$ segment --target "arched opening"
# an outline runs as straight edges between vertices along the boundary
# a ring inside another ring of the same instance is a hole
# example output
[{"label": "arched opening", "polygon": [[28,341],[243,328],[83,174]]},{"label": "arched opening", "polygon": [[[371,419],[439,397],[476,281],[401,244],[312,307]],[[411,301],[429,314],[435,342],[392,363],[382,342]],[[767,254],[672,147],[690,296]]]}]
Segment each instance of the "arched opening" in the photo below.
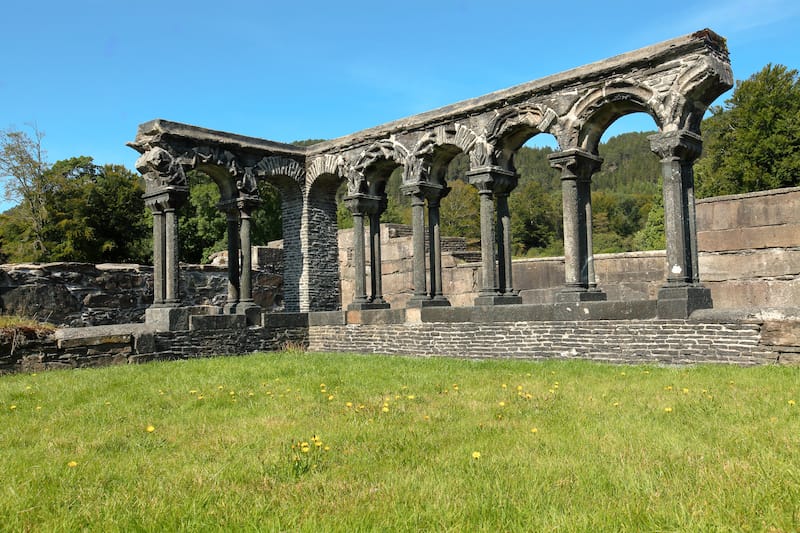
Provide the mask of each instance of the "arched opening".
[{"label": "arched opening", "polygon": [[598,145],[598,155],[604,160],[601,168],[592,175],[593,243],[593,253],[598,254],[660,249],[664,249],[663,204],[661,192],[661,172],[658,157],[652,153],[648,136],[658,132],[658,126],[650,115],[642,112],[636,112],[616,118],[603,132]]}]

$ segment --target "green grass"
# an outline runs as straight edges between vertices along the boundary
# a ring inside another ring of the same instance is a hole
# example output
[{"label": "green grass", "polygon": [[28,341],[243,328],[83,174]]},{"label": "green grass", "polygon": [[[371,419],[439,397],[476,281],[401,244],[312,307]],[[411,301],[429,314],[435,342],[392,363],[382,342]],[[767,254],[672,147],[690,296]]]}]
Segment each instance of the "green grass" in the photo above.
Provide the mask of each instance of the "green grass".
[{"label": "green grass", "polygon": [[0,530],[182,531],[213,530],[303,531],[796,531],[800,529],[800,404],[800,368],[708,366],[680,368],[598,365],[586,362],[475,361],[289,352],[285,353],[0,377]]}]

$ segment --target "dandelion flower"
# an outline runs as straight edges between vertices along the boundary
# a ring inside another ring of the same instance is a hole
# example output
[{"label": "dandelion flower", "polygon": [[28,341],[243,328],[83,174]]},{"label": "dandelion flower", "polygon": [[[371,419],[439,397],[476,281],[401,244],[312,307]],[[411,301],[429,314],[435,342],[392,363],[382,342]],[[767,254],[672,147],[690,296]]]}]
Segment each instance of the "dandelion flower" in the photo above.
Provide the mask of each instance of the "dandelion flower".
[{"label": "dandelion flower", "polygon": [[538,432],[538,428],[534,427],[530,429],[531,433],[535,433],[534,434]]},{"label": "dandelion flower", "polygon": [[326,446],[322,449],[327,452],[327,451],[331,451],[329,450],[331,449],[330,446]]},{"label": "dandelion flower", "polygon": [[615,407],[619,407],[620,403],[621,402],[614,402],[612,405]]},{"label": "dandelion flower", "polygon": [[664,410],[665,413],[671,413],[672,411],[672,407],[665,407]]},{"label": "dandelion flower", "polygon": [[682,390],[683,394],[687,394],[689,393],[689,389],[684,387]]},{"label": "dandelion flower", "polygon": [[69,468],[73,468],[77,467],[78,463],[75,461],[71,461],[67,463],[67,465]]},{"label": "dandelion flower", "polygon": [[505,389],[507,388],[507,384],[503,383],[501,386],[501,388]]},{"label": "dandelion flower", "polygon": [[517,391],[522,391],[523,389],[522,385],[518,385],[516,388]]},{"label": "dandelion flower", "polygon": [[153,425],[149,425],[146,427],[146,431],[149,433],[151,433],[155,431],[155,427]]},{"label": "dandelion flower", "polygon": [[505,407],[505,405],[506,405],[504,401],[500,401],[498,405],[501,407]]},{"label": "dandelion flower", "polygon": [[409,400],[413,400],[415,399],[415,395],[408,395],[407,398]]},{"label": "dandelion flower", "polygon": [[17,406],[16,405],[12,405],[8,408],[11,410],[16,410],[17,408]]},{"label": "dandelion flower", "polygon": [[345,406],[348,408],[352,408],[353,407],[353,403],[351,402],[346,402]]},{"label": "dandelion flower", "polygon": [[480,452],[478,451],[473,451],[472,454],[472,458],[476,460],[480,458],[481,456]]},{"label": "dandelion flower", "polygon": [[38,411],[42,409],[42,406],[36,406],[35,410],[36,409]]},{"label": "dandelion flower", "polygon": [[797,403],[796,402],[794,399],[791,399],[787,401],[788,405],[793,406]]},{"label": "dandelion flower", "polygon": [[327,397],[328,401],[332,401],[334,399],[334,395],[330,395]]},{"label": "dandelion flower", "polygon": [[430,416],[429,415],[425,415],[424,414],[423,419],[427,421],[430,420]]},{"label": "dandelion flower", "polygon": [[387,413],[389,412],[389,407],[385,406],[382,408],[382,412]]}]

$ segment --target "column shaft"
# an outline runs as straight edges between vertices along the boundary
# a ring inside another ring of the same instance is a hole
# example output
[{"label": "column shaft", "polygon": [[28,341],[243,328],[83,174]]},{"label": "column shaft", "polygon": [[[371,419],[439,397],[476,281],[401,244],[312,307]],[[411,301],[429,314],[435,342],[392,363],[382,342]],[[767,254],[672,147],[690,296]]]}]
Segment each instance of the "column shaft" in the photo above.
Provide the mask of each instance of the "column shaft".
[{"label": "column shaft", "polygon": [[241,209],[240,214],[239,240],[241,251],[240,294],[240,302],[253,302],[252,289],[252,257],[251,234],[251,218],[249,212]]},{"label": "column shaft", "polygon": [[420,192],[412,195],[412,223],[413,271],[413,277],[414,293],[411,300],[422,300],[428,298],[426,283],[425,260],[425,237],[424,214],[424,199]]},{"label": "column shaft", "polygon": [[175,305],[179,304],[179,296],[178,292],[179,280],[178,244],[177,219],[175,207],[169,207],[164,210],[164,238],[165,242],[164,249],[165,257],[164,261],[165,275],[165,303]]},{"label": "column shaft", "polygon": [[443,299],[441,245],[440,224],[440,204],[438,198],[434,200],[430,199],[428,201],[430,264],[430,294],[433,299]]},{"label": "column shaft", "polygon": [[501,293],[506,294],[514,294],[512,275],[511,223],[511,217],[508,202],[508,193],[497,194],[497,206],[498,228],[500,234],[498,238],[499,288]]},{"label": "column shaft", "polygon": [[153,211],[153,249],[154,253],[153,262],[153,273],[154,305],[163,305],[165,297],[165,261],[166,249],[164,219],[164,213],[157,206],[150,207]]},{"label": "column shaft", "polygon": [[364,228],[364,212],[353,212],[353,231],[355,274],[355,288],[354,303],[367,303],[366,286],[365,251]]},{"label": "column shaft", "polygon": [[370,245],[371,295],[371,302],[381,304],[385,303],[382,293],[382,276],[380,230],[380,213],[374,213],[370,215]]},{"label": "column shaft", "polygon": [[227,215],[227,239],[228,261],[228,287],[227,304],[234,307],[238,302],[240,297],[239,260],[240,252],[238,214],[234,209],[230,209]]},{"label": "column shaft", "polygon": [[565,269],[565,285],[567,289],[581,290],[586,287],[582,274],[582,264],[585,257],[585,242],[581,237],[581,221],[582,215],[579,208],[579,197],[576,176],[566,176],[561,179],[562,187],[562,208],[564,239]]},{"label": "column shaft", "polygon": [[480,296],[491,296],[497,294],[495,259],[495,233],[494,204],[491,190],[487,188],[483,188],[479,190],[480,203],[481,240],[482,276],[482,286],[479,292]]}]

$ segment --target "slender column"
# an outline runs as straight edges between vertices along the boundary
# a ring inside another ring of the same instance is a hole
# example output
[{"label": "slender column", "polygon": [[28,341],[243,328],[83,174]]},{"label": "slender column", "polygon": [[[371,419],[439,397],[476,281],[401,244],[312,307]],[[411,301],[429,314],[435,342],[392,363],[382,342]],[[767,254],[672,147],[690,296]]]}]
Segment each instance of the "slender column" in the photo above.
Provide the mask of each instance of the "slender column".
[{"label": "slender column", "polygon": [[228,284],[227,305],[232,313],[240,298],[239,261],[239,235],[238,212],[232,208],[227,209],[227,239],[228,261]]},{"label": "slender column", "polygon": [[701,154],[702,142],[700,136],[688,131],[677,131],[650,136],[651,148],[661,159],[665,219],[666,249],[668,268],[666,285],[676,287],[699,282],[697,268],[697,245],[694,196],[693,162]]},{"label": "slender column", "polygon": [[412,195],[412,224],[413,272],[413,278],[414,292],[411,300],[427,300],[428,296],[426,284],[425,259],[425,238],[424,215],[424,198],[420,190]]},{"label": "slender column", "polygon": [[441,246],[440,223],[440,196],[429,197],[428,202],[429,235],[430,249],[430,288],[431,297],[436,300],[443,300],[442,262],[441,255],[442,251]]},{"label": "slender column", "polygon": [[605,300],[605,294],[595,289],[589,293],[590,282],[596,284],[594,280],[591,227],[591,175],[602,165],[602,159],[591,153],[578,149],[571,149],[549,155],[551,166],[561,169],[565,262],[565,287],[557,297],[559,301]]},{"label": "slender column", "polygon": [[179,296],[178,292],[179,280],[178,243],[176,207],[171,202],[164,211],[164,239],[165,243],[164,248],[165,256],[164,261],[165,275],[165,304],[170,305],[177,305],[179,302]]},{"label": "slender column", "polygon": [[577,184],[579,196],[583,209],[585,225],[584,233],[586,254],[586,272],[587,286],[589,291],[597,291],[597,285],[594,266],[593,251],[593,235],[591,191],[591,182],[588,178],[584,180],[579,180]]},{"label": "slender column", "polygon": [[382,276],[380,230],[380,217],[386,205],[382,202],[382,208],[378,211],[370,214],[370,242],[371,296],[370,301],[375,304],[389,304],[383,299],[382,290]]},{"label": "slender column", "polygon": [[367,303],[366,286],[365,253],[364,226],[364,213],[359,211],[353,211],[353,218],[354,253],[355,271],[355,292],[354,303]]},{"label": "slender column", "polygon": [[488,182],[484,182],[479,189],[480,204],[481,238],[481,254],[483,274],[482,279],[482,286],[478,293],[482,296],[493,296],[498,294],[496,280],[495,257],[495,234],[494,205],[492,191],[489,187],[492,185]]},{"label": "slender column", "polygon": [[240,207],[239,214],[240,218],[239,235],[239,239],[241,251],[240,288],[240,302],[249,303],[253,303],[252,288],[252,257],[251,234],[251,218],[249,206],[244,205]]},{"label": "slender column", "polygon": [[511,223],[510,212],[508,204],[508,192],[496,194],[497,202],[498,232],[498,256],[499,278],[499,289],[502,294],[514,294],[512,275],[511,231]]},{"label": "slender column", "polygon": [[153,249],[154,253],[153,262],[153,278],[154,298],[153,305],[158,306],[163,305],[165,296],[165,282],[164,278],[165,270],[165,264],[164,262],[166,253],[164,235],[165,231],[164,222],[164,214],[159,205],[155,203],[148,206],[152,209],[153,219]]}]

